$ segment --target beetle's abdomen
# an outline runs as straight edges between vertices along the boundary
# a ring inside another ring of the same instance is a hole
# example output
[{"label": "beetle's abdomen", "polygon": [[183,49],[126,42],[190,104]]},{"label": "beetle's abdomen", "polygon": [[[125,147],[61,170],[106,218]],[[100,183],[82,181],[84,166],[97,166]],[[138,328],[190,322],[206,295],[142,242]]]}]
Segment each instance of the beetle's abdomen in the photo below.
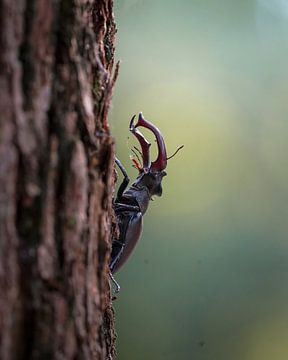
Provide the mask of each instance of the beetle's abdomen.
[{"label": "beetle's abdomen", "polygon": [[111,272],[114,273],[124,264],[132,252],[140,237],[142,229],[142,225],[143,221],[141,212],[136,212],[132,214],[127,212],[127,214],[125,217],[125,212],[120,214],[119,215],[119,226],[120,234],[119,239],[112,242],[112,250],[110,268]]}]

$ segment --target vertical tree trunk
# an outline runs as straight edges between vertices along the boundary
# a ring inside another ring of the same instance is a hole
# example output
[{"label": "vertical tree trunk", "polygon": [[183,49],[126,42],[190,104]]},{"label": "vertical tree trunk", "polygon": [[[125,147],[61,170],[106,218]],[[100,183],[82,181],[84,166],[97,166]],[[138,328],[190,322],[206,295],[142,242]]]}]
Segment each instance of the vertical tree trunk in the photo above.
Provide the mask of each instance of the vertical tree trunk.
[{"label": "vertical tree trunk", "polygon": [[108,279],[108,266],[112,212],[111,201],[114,179],[114,148],[108,125],[108,110],[117,70],[113,74],[115,25],[112,12],[113,0],[0,0],[0,358],[4,360],[19,359],[112,359],[114,355],[114,327]]}]

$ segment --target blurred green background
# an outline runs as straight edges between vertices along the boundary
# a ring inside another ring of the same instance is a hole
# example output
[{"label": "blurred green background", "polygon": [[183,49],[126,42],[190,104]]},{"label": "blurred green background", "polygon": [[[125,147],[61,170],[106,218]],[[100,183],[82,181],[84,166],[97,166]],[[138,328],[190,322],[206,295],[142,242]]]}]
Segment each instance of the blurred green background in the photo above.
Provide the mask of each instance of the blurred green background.
[{"label": "blurred green background", "polygon": [[116,276],[123,289],[115,302],[118,338],[118,360],[188,360],[288,360],[288,244],[287,240],[288,220],[288,123],[287,119],[288,107],[288,0],[116,0],[115,14],[118,27],[117,42],[117,57],[122,63],[110,114],[111,129],[116,139],[118,156],[126,167],[132,180],[137,174],[129,159],[130,149],[135,144],[128,131],[128,123],[133,114],[143,111],[144,116],[159,126],[165,138],[169,155],[182,143],[185,147],[167,166],[168,175],[163,181],[163,196],[152,203],[146,216],[143,236],[133,256]]}]

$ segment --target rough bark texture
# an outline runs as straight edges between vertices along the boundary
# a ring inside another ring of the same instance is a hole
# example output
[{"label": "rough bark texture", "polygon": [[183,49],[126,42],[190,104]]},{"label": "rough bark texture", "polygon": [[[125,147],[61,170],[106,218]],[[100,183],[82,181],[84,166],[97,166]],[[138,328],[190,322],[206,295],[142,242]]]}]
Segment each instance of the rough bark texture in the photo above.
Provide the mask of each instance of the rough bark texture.
[{"label": "rough bark texture", "polygon": [[115,25],[112,10],[114,0],[0,0],[0,358],[4,360],[19,359],[114,359],[114,325],[109,288],[108,267],[112,211],[111,200],[114,183],[114,148],[108,125],[108,111],[117,70],[113,74]]}]

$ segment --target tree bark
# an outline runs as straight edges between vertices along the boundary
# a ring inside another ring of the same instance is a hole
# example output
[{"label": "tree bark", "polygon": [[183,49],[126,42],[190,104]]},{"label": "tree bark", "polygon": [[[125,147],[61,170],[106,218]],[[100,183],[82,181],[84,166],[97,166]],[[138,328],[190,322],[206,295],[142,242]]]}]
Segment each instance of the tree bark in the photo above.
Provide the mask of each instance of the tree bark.
[{"label": "tree bark", "polygon": [[111,227],[113,219],[112,198],[114,183],[114,148],[108,125],[108,111],[118,67],[113,72],[114,60],[114,39],[116,30],[113,15],[113,0],[0,0],[0,351],[0,358],[4,360],[17,359],[113,359],[115,355],[115,339],[113,311],[111,305],[108,266],[110,251]]}]

